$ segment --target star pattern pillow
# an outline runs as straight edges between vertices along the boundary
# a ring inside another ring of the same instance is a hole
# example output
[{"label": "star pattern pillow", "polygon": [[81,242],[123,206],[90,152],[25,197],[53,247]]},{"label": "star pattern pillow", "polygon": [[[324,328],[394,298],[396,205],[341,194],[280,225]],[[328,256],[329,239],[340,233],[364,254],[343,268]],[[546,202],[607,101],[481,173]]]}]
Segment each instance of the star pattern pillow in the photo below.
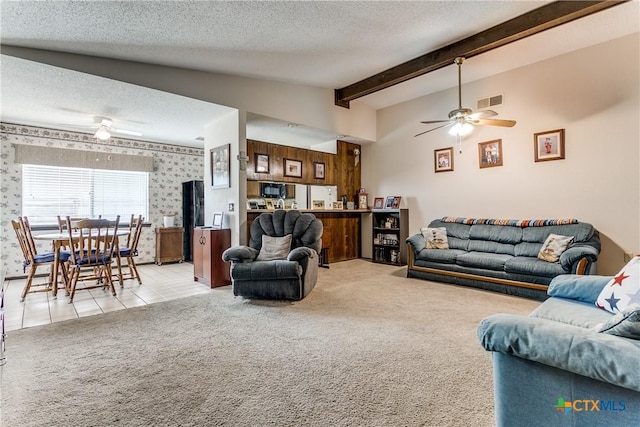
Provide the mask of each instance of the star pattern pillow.
[{"label": "star pattern pillow", "polygon": [[548,236],[538,254],[538,258],[545,261],[553,263],[559,262],[560,255],[574,242],[574,236],[565,236],[552,233]]},{"label": "star pattern pillow", "polygon": [[425,247],[428,249],[449,249],[446,227],[430,228],[425,227],[420,230],[425,240]]},{"label": "star pattern pillow", "polygon": [[615,277],[608,282],[599,295],[596,304],[598,307],[615,314],[623,311],[629,306],[633,304],[640,304],[640,255],[637,255],[629,261]]}]

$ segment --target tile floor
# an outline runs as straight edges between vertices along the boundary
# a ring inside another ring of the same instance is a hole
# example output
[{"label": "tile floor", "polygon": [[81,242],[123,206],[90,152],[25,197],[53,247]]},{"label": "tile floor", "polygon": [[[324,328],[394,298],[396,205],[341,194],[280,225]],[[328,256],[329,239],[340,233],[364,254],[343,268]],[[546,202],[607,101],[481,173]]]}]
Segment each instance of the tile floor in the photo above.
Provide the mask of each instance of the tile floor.
[{"label": "tile floor", "polygon": [[[148,264],[138,266],[143,284],[139,285],[136,280],[125,280],[123,289],[115,282],[117,294],[114,298],[109,291],[101,289],[77,290],[73,303],[69,304],[63,290],[58,290],[58,297],[54,299],[51,292],[29,293],[24,302],[20,302],[20,296],[26,279],[5,280],[5,330],[9,331],[113,311],[199,294],[213,292],[207,285],[193,281],[193,264],[185,263],[164,264],[160,266]],[[36,277],[34,283],[42,283],[46,277]]]}]

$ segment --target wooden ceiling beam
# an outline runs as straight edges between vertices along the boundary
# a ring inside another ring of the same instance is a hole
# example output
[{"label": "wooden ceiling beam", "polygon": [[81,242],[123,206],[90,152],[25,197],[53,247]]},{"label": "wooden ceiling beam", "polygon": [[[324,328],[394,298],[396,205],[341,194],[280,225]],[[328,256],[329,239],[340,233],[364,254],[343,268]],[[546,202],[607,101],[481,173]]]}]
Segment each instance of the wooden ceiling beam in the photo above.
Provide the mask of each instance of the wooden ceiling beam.
[{"label": "wooden ceiling beam", "polygon": [[546,30],[628,1],[624,0],[618,1],[605,0],[601,1],[557,1],[550,3],[464,39],[423,55],[340,89],[335,89],[335,105],[349,108],[350,101],[370,94],[447,66],[453,64],[455,58],[460,56],[469,58]]}]

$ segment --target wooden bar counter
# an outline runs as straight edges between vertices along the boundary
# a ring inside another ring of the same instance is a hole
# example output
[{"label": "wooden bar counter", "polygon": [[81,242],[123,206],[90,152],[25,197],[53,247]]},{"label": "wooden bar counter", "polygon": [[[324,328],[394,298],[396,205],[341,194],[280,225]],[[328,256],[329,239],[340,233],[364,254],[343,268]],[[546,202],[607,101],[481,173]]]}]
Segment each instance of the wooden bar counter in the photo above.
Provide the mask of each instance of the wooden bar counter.
[{"label": "wooden bar counter", "polygon": [[[362,214],[369,214],[371,210],[357,210],[321,209],[307,210],[301,209],[298,211],[311,213],[321,220],[324,228],[323,233],[323,246],[326,250],[329,263],[359,258],[361,255],[361,232]],[[249,236],[252,221],[260,214],[266,212],[274,212],[271,210],[254,210],[247,210],[247,232]]]}]

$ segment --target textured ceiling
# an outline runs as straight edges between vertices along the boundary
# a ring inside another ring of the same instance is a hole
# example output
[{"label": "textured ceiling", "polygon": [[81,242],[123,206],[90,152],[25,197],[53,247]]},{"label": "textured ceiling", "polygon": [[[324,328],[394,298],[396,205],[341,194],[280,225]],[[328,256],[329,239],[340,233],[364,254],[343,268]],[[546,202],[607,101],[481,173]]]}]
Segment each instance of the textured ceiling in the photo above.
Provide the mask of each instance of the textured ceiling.
[{"label": "textured ceiling", "polygon": [[[262,2],[246,1],[84,1],[18,2],[2,1],[0,5],[0,39],[3,45],[27,47],[160,64],[334,89],[345,86],[548,3],[540,1],[333,1]],[[106,115],[116,119],[116,127],[142,131],[145,139],[193,145],[203,126],[227,109],[206,103],[67,70],[63,70],[2,55],[2,120],[63,128],[64,124],[91,125],[93,115]],[[638,31],[638,2],[632,1],[474,58],[465,71],[465,80],[470,81]],[[440,70],[357,100],[381,108],[456,85],[454,68]],[[272,124],[262,118],[248,127],[247,137],[261,139],[261,130],[285,128],[282,123]],[[317,142],[336,137],[330,132],[318,130]],[[286,132],[310,133],[309,129],[290,129]],[[18,94],[30,94],[19,99]]]}]

